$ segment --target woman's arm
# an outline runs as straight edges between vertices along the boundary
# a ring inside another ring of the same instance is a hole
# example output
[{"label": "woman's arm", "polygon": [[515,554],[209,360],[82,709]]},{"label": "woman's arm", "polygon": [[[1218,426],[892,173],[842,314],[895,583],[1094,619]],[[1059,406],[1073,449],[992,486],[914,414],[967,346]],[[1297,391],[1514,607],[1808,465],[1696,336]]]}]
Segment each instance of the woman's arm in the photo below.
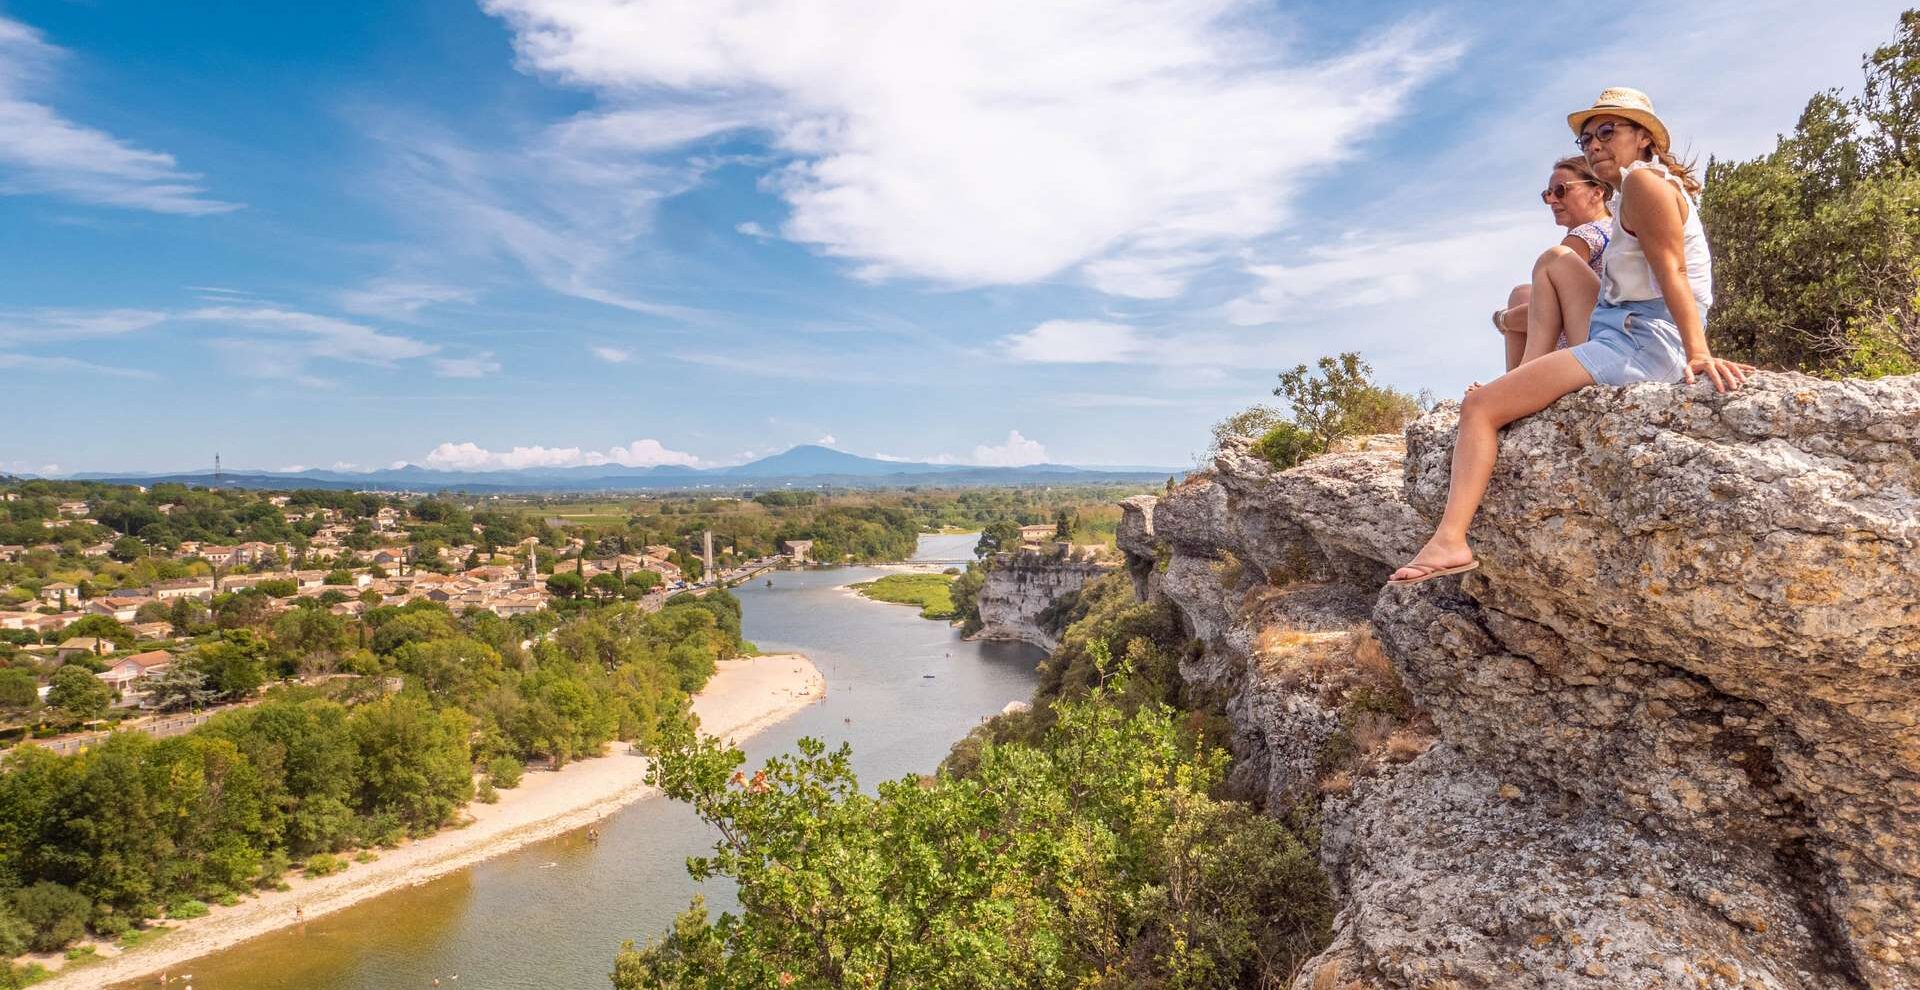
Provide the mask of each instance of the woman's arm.
[{"label": "woman's arm", "polygon": [[1704,372],[1720,392],[1739,387],[1744,379],[1742,366],[1712,357],[1699,310],[1688,280],[1684,251],[1684,209],[1692,208],[1673,185],[1649,169],[1637,169],[1626,176],[1623,190],[1621,223],[1636,234],[1680,335],[1688,361],[1682,375],[1687,383],[1693,383],[1696,372]]},{"label": "woman's arm", "polygon": [[1576,234],[1570,234],[1564,238],[1561,244],[1575,253],[1583,263],[1590,263],[1592,259],[1592,247],[1586,239]]}]

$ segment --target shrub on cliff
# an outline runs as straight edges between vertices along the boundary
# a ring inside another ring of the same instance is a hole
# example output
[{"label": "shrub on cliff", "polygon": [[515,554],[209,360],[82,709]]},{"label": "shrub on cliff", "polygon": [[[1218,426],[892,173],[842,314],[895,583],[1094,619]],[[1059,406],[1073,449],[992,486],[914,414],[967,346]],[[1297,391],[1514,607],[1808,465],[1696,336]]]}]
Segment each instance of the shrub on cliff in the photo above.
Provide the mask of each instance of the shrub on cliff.
[{"label": "shrub on cliff", "polygon": [[1210,455],[1217,452],[1229,438],[1258,437],[1253,451],[1278,468],[1289,468],[1308,458],[1326,452],[1341,438],[1382,433],[1398,433],[1422,412],[1420,398],[1371,381],[1372,368],[1355,351],[1320,358],[1311,370],[1305,363],[1279,374],[1280,383],[1272,392],[1287,402],[1288,415],[1266,405],[1255,405],[1215,424]]}]

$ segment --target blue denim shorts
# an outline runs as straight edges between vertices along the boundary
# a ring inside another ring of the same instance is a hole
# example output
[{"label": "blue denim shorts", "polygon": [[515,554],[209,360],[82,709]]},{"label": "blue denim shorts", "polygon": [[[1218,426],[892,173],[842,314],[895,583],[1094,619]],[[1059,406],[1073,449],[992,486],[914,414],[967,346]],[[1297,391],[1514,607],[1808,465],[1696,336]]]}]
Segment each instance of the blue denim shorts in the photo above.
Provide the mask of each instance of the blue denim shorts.
[{"label": "blue denim shorts", "polygon": [[1686,364],[1685,352],[1679,332],[1664,301],[1657,299],[1598,306],[1591,317],[1589,340],[1569,350],[1598,384],[1618,386],[1642,382],[1681,382]]}]

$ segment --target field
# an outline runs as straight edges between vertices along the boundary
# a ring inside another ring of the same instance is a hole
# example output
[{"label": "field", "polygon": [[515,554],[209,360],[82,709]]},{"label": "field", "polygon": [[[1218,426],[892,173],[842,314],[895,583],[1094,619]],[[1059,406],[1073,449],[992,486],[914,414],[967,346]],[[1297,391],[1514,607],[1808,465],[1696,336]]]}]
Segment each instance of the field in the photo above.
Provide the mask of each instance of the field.
[{"label": "field", "polygon": [[942,574],[913,573],[888,575],[875,581],[858,583],[851,586],[869,599],[885,602],[920,606],[922,618],[940,620],[953,619],[955,610],[949,589],[954,575]]}]

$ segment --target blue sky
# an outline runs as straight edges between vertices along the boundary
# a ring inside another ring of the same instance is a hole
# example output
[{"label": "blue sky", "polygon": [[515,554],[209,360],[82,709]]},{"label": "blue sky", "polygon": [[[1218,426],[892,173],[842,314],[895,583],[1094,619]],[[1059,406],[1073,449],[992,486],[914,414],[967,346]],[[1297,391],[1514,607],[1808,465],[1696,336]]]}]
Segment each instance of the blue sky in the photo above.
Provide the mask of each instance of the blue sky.
[{"label": "blue sky", "polygon": [[403,462],[464,469],[604,463],[726,464],[814,441],[866,455],[976,463],[1189,464],[1214,420],[1265,397],[1279,368],[1356,348],[1394,385],[1446,394],[1499,371],[1500,349],[1485,317],[1556,231],[1535,197],[1550,161],[1572,148],[1562,118],[1609,84],[1645,88],[1693,154],[1743,158],[1766,150],[1817,88],[1857,85],[1860,53],[1890,37],[1902,3],[1270,4],[1212,0],[927,3],[550,0],[313,3],[0,0],[0,380],[6,384],[0,470],[44,473],[201,468],[218,449],[229,468],[378,467]]}]

